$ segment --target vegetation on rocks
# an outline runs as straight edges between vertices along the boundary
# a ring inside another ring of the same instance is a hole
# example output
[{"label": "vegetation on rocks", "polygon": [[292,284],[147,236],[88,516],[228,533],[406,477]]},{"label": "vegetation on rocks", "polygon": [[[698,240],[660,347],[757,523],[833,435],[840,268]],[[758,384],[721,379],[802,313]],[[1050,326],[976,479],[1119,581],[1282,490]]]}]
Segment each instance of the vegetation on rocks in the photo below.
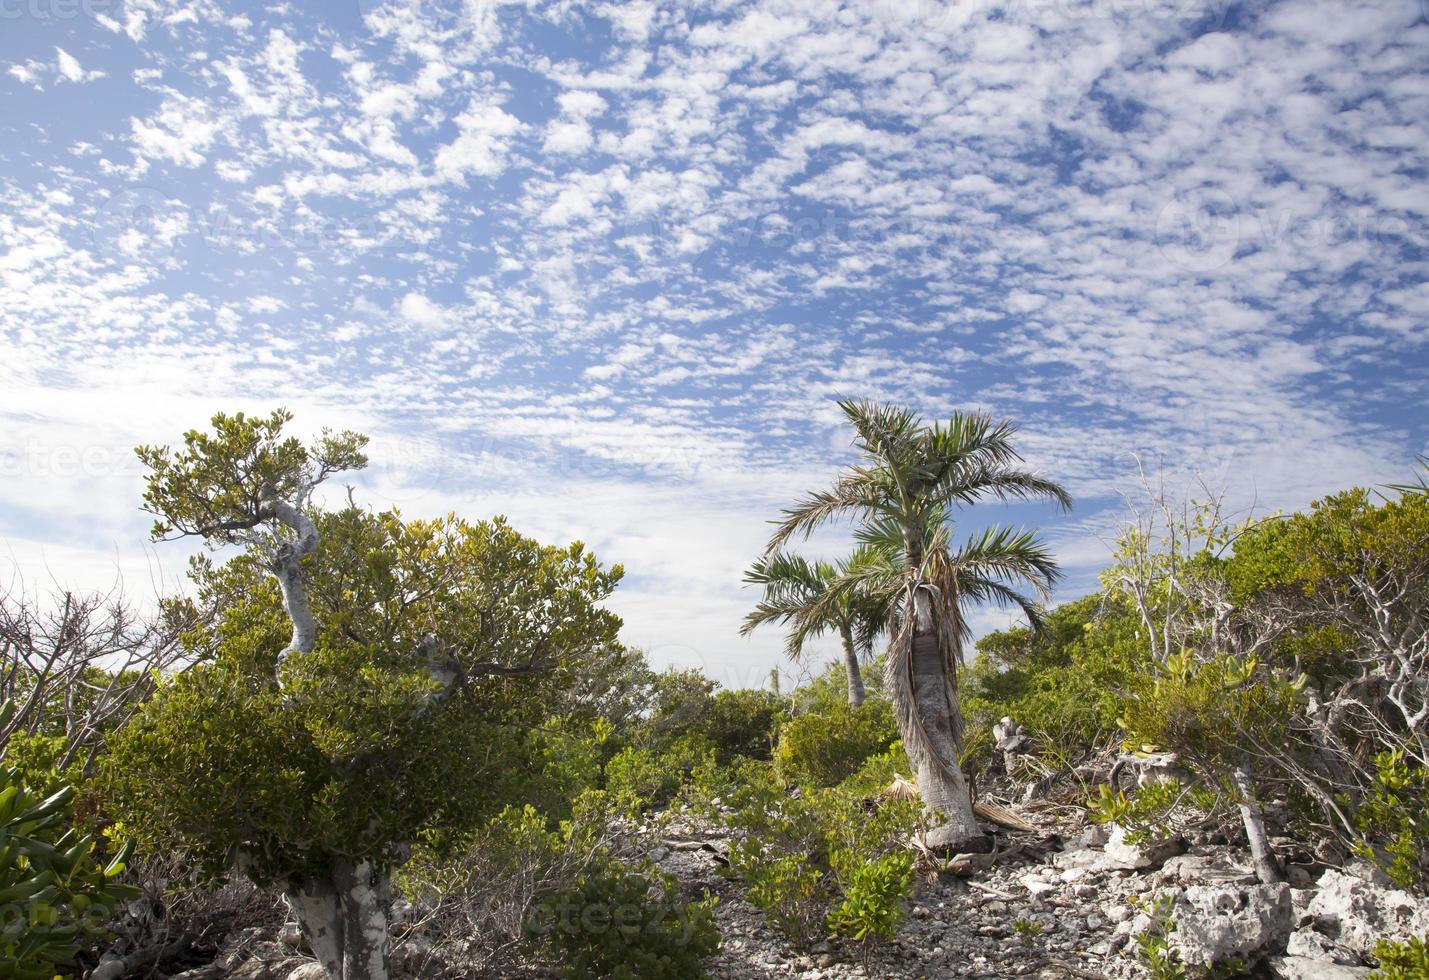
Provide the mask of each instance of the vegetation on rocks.
[{"label": "vegetation on rocks", "polygon": [[[365,464],[365,438],[350,432],[295,439],[288,414],[220,416],[175,447],[140,448],[155,538],[197,538],[189,592],[137,617],[126,602],[65,595],[52,612],[31,596],[0,595],[5,769],[0,778],[0,891],[10,896],[0,973],[20,977],[83,969],[108,980],[155,971],[196,980],[282,964],[347,980],[395,975],[672,978],[759,973],[1004,976],[1035,969],[1169,976],[1329,961],[1388,977],[1421,976],[1429,870],[1429,498],[1413,484],[1382,496],[1350,489],[1294,514],[1233,521],[1212,495],[1181,503],[1152,485],[1132,508],[1094,593],[1047,608],[1059,568],[1033,531],[995,526],[954,538],[962,507],[988,498],[1069,503],[1061,486],[1021,466],[1012,424],[970,414],[932,425],[897,407],[844,402],[860,463],[787,510],[746,580],[758,589],[746,627],[779,626],[807,679],[793,691],[721,688],[697,669],[658,669],[620,639],[621,621],[605,604],[623,576],[580,545],[536,542],[500,519],[416,518],[357,504],[320,505],[320,486]],[[796,538],[846,516],[858,549],[832,562],[786,552]],[[971,640],[968,615],[977,602],[1012,607],[1026,622]],[[1196,918],[1224,897],[1242,916],[1234,936]],[[838,650],[825,666],[813,658],[820,635]]]}]

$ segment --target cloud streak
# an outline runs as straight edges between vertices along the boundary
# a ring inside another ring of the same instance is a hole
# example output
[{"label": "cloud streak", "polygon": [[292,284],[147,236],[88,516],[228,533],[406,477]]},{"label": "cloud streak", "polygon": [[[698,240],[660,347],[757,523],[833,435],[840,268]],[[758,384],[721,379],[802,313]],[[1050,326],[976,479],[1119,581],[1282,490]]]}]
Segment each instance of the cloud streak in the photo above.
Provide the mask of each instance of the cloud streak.
[{"label": "cloud streak", "polygon": [[[777,659],[778,637],[738,639],[739,573],[779,508],[848,458],[833,399],[847,394],[909,402],[930,416],[972,406],[1021,419],[1031,461],[1072,486],[1081,507],[1069,523],[1032,510],[1009,516],[1046,522],[1082,587],[1138,453],[1225,484],[1237,502],[1294,507],[1335,488],[1397,477],[1429,438],[1421,406],[1429,364],[1428,24],[1418,2],[1227,5],[1071,0],[1042,3],[836,3],[831,0],[581,5],[366,3],[326,14],[145,0],[67,22],[62,44],[19,51],[0,77],[9,116],[0,169],[0,373],[11,445],[0,525],[20,563],[38,561],[37,541],[92,555],[139,551],[138,472],[92,461],[137,441],[169,441],[216,409],[294,407],[303,425],[361,426],[377,437],[368,498],[419,512],[508,513],[518,525],[552,538],[580,536],[633,573],[619,600],[634,640],[757,678]],[[49,461],[66,446],[92,463],[60,473]]]}]

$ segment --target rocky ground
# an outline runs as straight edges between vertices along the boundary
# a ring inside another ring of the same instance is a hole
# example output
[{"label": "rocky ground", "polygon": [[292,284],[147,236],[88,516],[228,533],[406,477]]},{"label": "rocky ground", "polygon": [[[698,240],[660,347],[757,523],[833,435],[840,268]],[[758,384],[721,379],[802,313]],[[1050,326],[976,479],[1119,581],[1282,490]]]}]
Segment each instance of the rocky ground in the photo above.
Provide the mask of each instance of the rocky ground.
[{"label": "rocky ground", "polygon": [[[1168,945],[1188,965],[1240,959],[1246,968],[1242,975],[1290,980],[1346,980],[1370,973],[1374,943],[1383,936],[1402,938],[1429,933],[1429,905],[1391,886],[1370,867],[1352,863],[1347,871],[1319,868],[1311,856],[1290,865],[1287,885],[1259,886],[1244,853],[1223,839],[1172,840],[1154,846],[1132,847],[1118,831],[1083,824],[1082,811],[1010,807],[1034,828],[1018,832],[997,827],[997,854],[962,861],[961,873],[926,873],[917,884],[907,926],[896,941],[867,955],[854,945],[821,943],[808,950],[794,950],[743,897],[740,884],[723,873],[726,841],[719,833],[673,820],[648,840],[648,856],[677,877],[692,898],[707,890],[721,897],[717,912],[723,947],[708,965],[713,977],[733,979],[796,977],[825,980],[852,978],[1129,978],[1149,976],[1136,936],[1156,932],[1159,905],[1178,923]],[[320,980],[321,972],[298,952],[296,930],[289,924],[275,936],[271,927],[249,927],[228,935],[211,963],[174,974],[171,979]],[[399,945],[397,958],[412,976],[555,977],[548,964],[504,960],[473,971],[414,958],[421,938]],[[1294,853],[1293,842],[1280,841],[1282,853]]]},{"label": "rocky ground", "polygon": [[1135,936],[1155,930],[1158,898],[1180,924],[1169,944],[1188,965],[1240,959],[1247,975],[1302,980],[1346,980],[1371,973],[1369,953],[1380,936],[1408,937],[1429,932],[1429,906],[1392,887],[1370,868],[1353,864],[1354,873],[1291,868],[1291,885],[1259,886],[1244,854],[1226,843],[1187,844],[1178,840],[1143,848],[1129,846],[1118,832],[1027,814],[1038,826],[1036,834],[1003,833],[992,866],[962,875],[929,875],[919,882],[907,926],[897,940],[863,962],[858,949],[824,943],[806,952],[794,951],[742,896],[738,884],[719,874],[719,841],[710,841],[715,850],[655,849],[651,855],[696,893],[705,888],[721,896],[718,917],[724,942],[710,969],[713,976],[732,979],[798,976],[818,980],[864,977],[933,978],[1135,978],[1149,975]]}]

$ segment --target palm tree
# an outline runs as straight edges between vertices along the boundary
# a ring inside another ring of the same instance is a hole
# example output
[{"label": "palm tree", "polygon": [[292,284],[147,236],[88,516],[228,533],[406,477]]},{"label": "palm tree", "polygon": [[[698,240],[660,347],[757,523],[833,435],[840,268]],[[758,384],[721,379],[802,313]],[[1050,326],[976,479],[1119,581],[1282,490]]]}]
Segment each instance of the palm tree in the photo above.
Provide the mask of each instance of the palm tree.
[{"label": "palm tree", "polygon": [[1063,487],[1019,467],[1022,458],[1012,445],[1015,425],[980,414],[957,413],[947,422],[929,426],[906,409],[866,402],[842,401],[840,407],[856,431],[854,445],[862,460],[842,473],[829,490],[813,493],[785,512],[766,554],[775,554],[797,534],[806,536],[829,521],[850,517],[857,521],[859,538],[882,558],[842,576],[825,594],[824,604],[833,604],[840,593],[853,590],[888,597],[890,644],[885,681],[924,804],[943,819],[929,836],[930,846],[953,849],[981,838],[958,760],[963,726],[957,691],[957,671],[968,634],[963,603],[988,601],[1019,607],[1037,624],[1039,606],[1016,588],[1025,583],[1044,601],[1059,574],[1054,560],[1032,532],[994,526],[953,548],[954,512],[987,497],[1005,500],[1051,500],[1068,509],[1071,501]]},{"label": "palm tree", "polygon": [[1416,457],[1419,467],[1422,471],[1416,475],[1415,483],[1391,484],[1387,488],[1407,496],[1415,494],[1429,495],[1429,456],[1421,455]]},{"label": "palm tree", "polygon": [[786,639],[786,654],[797,663],[803,658],[806,642],[825,632],[835,631],[842,641],[849,705],[857,708],[866,698],[859,662],[870,655],[873,640],[888,617],[886,605],[854,588],[840,588],[836,595],[830,592],[834,585],[849,576],[859,574],[880,558],[867,546],[836,565],[825,561],[811,562],[801,556],[778,552],[764,555],[746,573],[744,583],[762,586],[765,592],[755,609],[746,618],[740,633],[747,635],[760,625],[773,622],[791,626]]}]

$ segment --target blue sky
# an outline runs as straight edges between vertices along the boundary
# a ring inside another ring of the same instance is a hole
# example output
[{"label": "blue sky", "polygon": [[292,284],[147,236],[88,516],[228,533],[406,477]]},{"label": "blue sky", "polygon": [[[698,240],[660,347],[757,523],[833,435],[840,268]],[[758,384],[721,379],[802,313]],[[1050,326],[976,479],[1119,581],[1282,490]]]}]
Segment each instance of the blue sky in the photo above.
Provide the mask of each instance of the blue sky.
[{"label": "blue sky", "polygon": [[[701,666],[728,685],[758,683],[778,658],[778,635],[739,639],[736,626],[753,598],[738,583],[779,509],[849,458],[834,399],[846,395],[906,402],[931,417],[969,407],[1018,418],[1029,463],[1068,484],[1079,504],[1071,516],[994,508],[972,519],[1038,522],[1068,568],[1065,598],[1090,588],[1142,459],[1163,460],[1173,487],[1200,473],[1238,508],[1296,507],[1337,488],[1404,477],[1429,438],[1423,403],[1429,374],[1429,11],[1419,1],[1229,4],[1214,0],[902,0],[549,4],[332,0],[316,5],[117,0],[0,0],[0,526],[4,561],[30,586],[107,586],[119,570],[133,592],[182,569],[182,549],[147,547],[134,443],[170,441],[217,410],[294,409],[300,428],[357,427],[375,439],[361,499],[415,513],[507,514],[520,529],[552,541],[580,538],[629,571],[614,605],[656,662]],[[980,628],[1006,624],[1007,613],[986,611]]]}]

